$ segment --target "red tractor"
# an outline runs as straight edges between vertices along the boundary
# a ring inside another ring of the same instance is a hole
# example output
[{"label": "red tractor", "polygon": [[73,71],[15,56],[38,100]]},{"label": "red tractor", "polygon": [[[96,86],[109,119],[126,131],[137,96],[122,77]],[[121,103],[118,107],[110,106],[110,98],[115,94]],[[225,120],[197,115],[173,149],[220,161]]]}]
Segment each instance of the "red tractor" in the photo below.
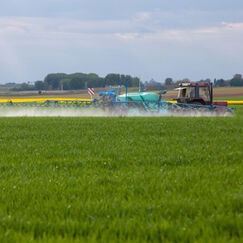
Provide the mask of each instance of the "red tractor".
[{"label": "red tractor", "polygon": [[212,105],[227,106],[227,102],[213,102],[213,88],[212,83],[181,83],[177,89],[179,91],[178,94],[178,98],[176,99],[178,103],[182,103],[198,105]]}]

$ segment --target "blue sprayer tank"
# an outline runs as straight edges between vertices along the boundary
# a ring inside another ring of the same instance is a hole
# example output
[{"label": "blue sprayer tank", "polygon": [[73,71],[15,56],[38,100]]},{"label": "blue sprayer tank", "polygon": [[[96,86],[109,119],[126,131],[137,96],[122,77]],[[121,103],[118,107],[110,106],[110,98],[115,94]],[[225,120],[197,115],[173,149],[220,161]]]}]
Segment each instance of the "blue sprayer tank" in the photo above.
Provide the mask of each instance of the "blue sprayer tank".
[{"label": "blue sprayer tank", "polygon": [[155,93],[145,92],[140,92],[136,93],[129,93],[126,95],[127,94],[120,95],[118,96],[118,100],[123,101],[159,101],[159,95]]}]

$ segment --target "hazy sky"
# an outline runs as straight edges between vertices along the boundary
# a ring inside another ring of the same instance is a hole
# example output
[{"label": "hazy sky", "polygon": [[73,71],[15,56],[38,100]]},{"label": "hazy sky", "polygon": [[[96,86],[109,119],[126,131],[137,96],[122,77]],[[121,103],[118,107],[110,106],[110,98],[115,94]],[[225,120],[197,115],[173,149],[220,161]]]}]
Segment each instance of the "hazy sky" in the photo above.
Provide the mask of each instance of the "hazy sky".
[{"label": "hazy sky", "polygon": [[43,0],[39,1],[33,0],[0,0],[0,83],[43,80],[47,73],[56,72],[83,72],[87,73],[94,72],[102,76],[112,72],[140,76],[144,81],[153,78],[162,82],[167,76],[176,79],[188,78],[192,80],[198,80],[202,78],[230,78],[236,73],[243,73],[243,0]]}]

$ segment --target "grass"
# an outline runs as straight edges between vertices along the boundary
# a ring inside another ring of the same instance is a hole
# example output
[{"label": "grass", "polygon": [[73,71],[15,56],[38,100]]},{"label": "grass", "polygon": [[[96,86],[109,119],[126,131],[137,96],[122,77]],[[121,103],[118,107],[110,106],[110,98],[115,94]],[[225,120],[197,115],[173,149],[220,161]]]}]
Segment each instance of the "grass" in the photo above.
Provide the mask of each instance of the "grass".
[{"label": "grass", "polygon": [[229,100],[236,101],[243,100],[243,96],[233,96],[231,97],[215,97],[214,100]]},{"label": "grass", "polygon": [[0,177],[0,242],[146,242],[241,242],[243,232],[243,192],[242,188],[243,176],[243,107],[238,106],[236,117],[188,118],[173,117],[159,118],[126,118],[122,117],[110,118],[0,118]]}]

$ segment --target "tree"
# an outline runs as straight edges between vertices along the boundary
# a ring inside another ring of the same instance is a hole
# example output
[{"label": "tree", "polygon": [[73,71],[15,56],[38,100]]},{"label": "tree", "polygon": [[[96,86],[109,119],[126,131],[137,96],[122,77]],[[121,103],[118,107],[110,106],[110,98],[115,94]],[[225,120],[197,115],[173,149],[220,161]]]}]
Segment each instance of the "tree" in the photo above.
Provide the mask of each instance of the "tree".
[{"label": "tree", "polygon": [[201,79],[200,81],[197,82],[200,83],[210,83],[211,81],[211,79],[207,78],[208,79],[203,80],[205,79]]},{"label": "tree", "polygon": [[243,86],[243,79],[239,77],[234,77],[234,78],[230,80],[230,85],[233,86]]},{"label": "tree", "polygon": [[107,75],[106,74],[105,81],[105,85],[112,85],[110,86],[120,85],[121,83],[121,78],[120,74],[116,74],[112,73]]},{"label": "tree", "polygon": [[139,80],[138,78],[134,78],[129,75],[123,75],[123,73],[120,77],[120,85],[124,85],[124,86],[128,85],[130,87],[137,87],[139,84]]},{"label": "tree", "polygon": [[156,81],[153,79],[152,79],[148,82],[147,80],[144,84],[144,88],[147,90],[158,90],[162,88],[162,84],[161,83]]},{"label": "tree", "polygon": [[173,79],[171,78],[166,78],[165,81],[165,85],[172,85],[173,83]]},{"label": "tree", "polygon": [[35,89],[38,90],[44,90],[45,88],[45,83],[42,81],[36,81],[34,84]]},{"label": "tree", "polygon": [[31,84],[25,83],[20,84],[18,87],[11,88],[13,89],[10,90],[15,91],[28,91],[35,90],[35,86]]},{"label": "tree", "polygon": [[[98,75],[94,73],[89,73],[91,74],[88,74],[85,80],[86,80],[86,85],[91,88],[92,86],[93,88],[100,87],[105,87],[105,83],[104,79],[99,77]],[[85,88],[87,88],[86,86]]]},{"label": "tree", "polygon": [[138,77],[134,77],[133,79],[132,77],[131,83],[131,87],[138,87],[139,83],[139,78]]},{"label": "tree", "polygon": [[62,85],[63,90],[70,90],[71,89],[70,86],[70,82],[71,80],[67,78],[66,79],[62,79],[60,82],[60,85]]},{"label": "tree", "polygon": [[83,89],[85,88],[85,84],[86,80],[82,78],[73,78],[70,82],[70,88],[74,90],[79,89]]},{"label": "tree", "polygon": [[89,87],[91,88],[104,87],[107,85],[124,85],[128,84],[129,87],[137,87],[139,83],[139,79],[137,77],[133,77],[129,75],[124,75],[116,74],[112,73],[105,76],[105,78],[101,77],[94,73],[84,74],[86,73],[75,73],[71,74],[59,73],[52,73],[47,75],[43,81],[38,80],[31,86],[30,82],[21,84],[16,84],[15,90],[55,90],[62,89],[66,90],[77,89],[85,89]]},{"label": "tree", "polygon": [[226,86],[225,81],[224,79],[218,79],[220,80],[216,80],[215,85],[215,86],[222,87]]},{"label": "tree", "polygon": [[235,74],[233,78],[242,79],[242,75],[240,74]]},{"label": "tree", "polygon": [[181,81],[184,83],[190,83],[191,82],[190,79],[186,78],[185,78]]},{"label": "tree", "polygon": [[56,90],[60,87],[60,81],[68,76],[66,75],[68,74],[62,73],[57,73],[55,74],[48,74],[44,80],[45,84],[45,87],[46,85],[47,89],[51,89]]}]

